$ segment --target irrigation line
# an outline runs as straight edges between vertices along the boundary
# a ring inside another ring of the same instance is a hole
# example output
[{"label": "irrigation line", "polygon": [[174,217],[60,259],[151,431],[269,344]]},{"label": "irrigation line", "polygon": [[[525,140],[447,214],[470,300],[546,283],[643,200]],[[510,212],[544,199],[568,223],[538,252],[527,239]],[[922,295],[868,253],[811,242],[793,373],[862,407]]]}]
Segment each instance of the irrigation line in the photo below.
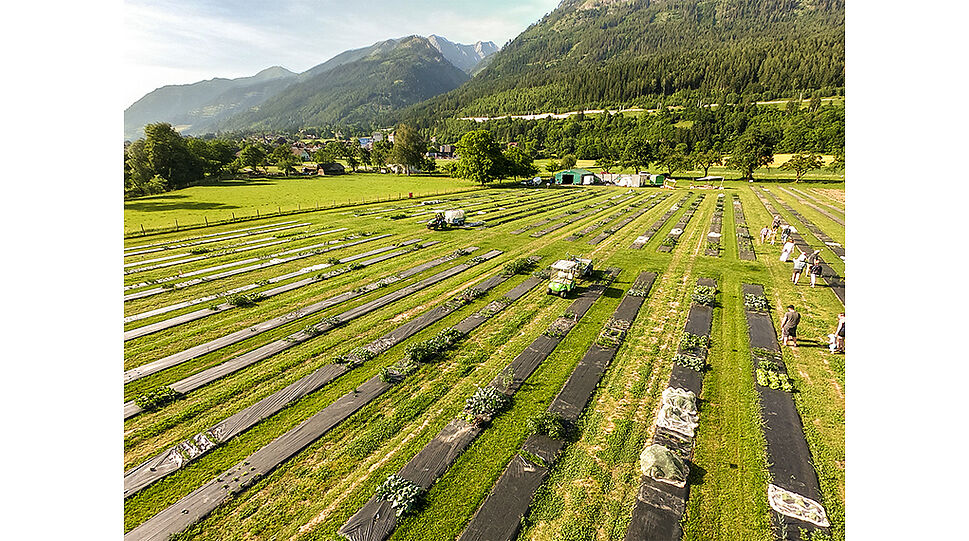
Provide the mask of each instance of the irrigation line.
[{"label": "irrigation line", "polygon": [[[147,460],[124,474],[124,498],[128,497],[199,458],[210,450],[266,419],[303,397],[319,389],[363,363],[363,359],[353,359],[349,362],[336,362],[325,365],[306,376],[196,435]],[[449,300],[361,347],[372,359],[461,308],[465,305],[464,301]],[[505,282],[513,276],[500,273],[476,285],[475,289],[482,294]],[[533,257],[531,261],[536,262],[541,258]]]},{"label": "irrigation line", "polygon": [[[758,376],[758,371],[775,372],[784,380],[789,381],[787,368],[783,360],[770,314],[745,308],[745,313],[750,341],[751,358],[755,384],[760,404],[760,416],[766,443],[767,467],[773,485],[787,491],[812,500],[820,509],[818,516],[824,520],[812,522],[788,513],[782,513],[772,504],[773,513],[774,539],[789,541],[804,539],[801,530],[806,530],[806,534],[812,538],[815,530],[829,534],[826,513],[821,505],[821,490],[804,432],[802,421],[790,392],[761,384],[762,380]],[[764,297],[764,287],[758,284],[742,284],[742,294]],[[765,486],[766,496],[771,492],[770,488]]]},{"label": "irrigation line", "polygon": [[136,250],[144,248],[149,248],[167,245],[173,243],[179,243],[202,239],[210,238],[251,231],[275,227],[285,225],[297,223],[297,220],[280,222],[253,227],[240,229],[190,237],[149,244],[141,245],[130,247],[125,247],[124,250]]},{"label": "irrigation line", "polygon": [[320,244],[319,246],[329,245],[329,247],[308,252],[301,252],[294,256],[282,258],[274,258],[264,262],[236,269],[173,284],[169,287],[160,287],[128,294],[123,297],[124,301],[134,300],[144,298],[175,289],[183,289],[190,286],[213,281],[219,279],[295,261],[313,256],[321,255],[334,250],[345,248],[393,236],[392,233],[367,237],[355,242],[335,244],[338,240]]},{"label": "irrigation line", "polygon": [[[513,457],[457,541],[511,541],[517,537],[524,517],[538,488],[545,482],[552,467],[566,443],[564,438],[554,438],[544,434],[529,435],[521,447],[522,451]],[[635,320],[656,277],[656,273],[643,271],[639,274],[634,285],[630,288],[595,342],[590,346],[546,411],[563,420],[566,427],[574,426],[591,398],[606,370],[616,355],[629,329]]]},{"label": "irrigation line", "polygon": [[[298,237],[286,238],[268,237],[266,242],[262,243],[229,250],[224,249],[210,253],[203,254],[183,260],[175,261],[170,261],[160,264],[126,270],[125,274],[131,274],[188,263],[196,261],[229,255],[257,249],[316,237],[338,232],[346,231],[350,228],[343,227],[335,229],[309,234],[302,235]],[[125,265],[126,267],[139,264],[152,263],[156,261],[150,260]],[[249,241],[241,245],[251,244],[255,241]],[[224,248],[232,248],[232,246],[228,246]],[[163,260],[171,258],[159,258]]]},{"label": "irrigation line", "polygon": [[[612,267],[603,283],[589,286],[566,311],[567,316],[561,316],[549,327],[545,334],[539,336],[487,386],[511,398],[524,382],[553,351],[601,296],[620,270]],[[446,426],[398,472],[398,476],[415,484],[425,491],[442,475],[447,471],[453,462],[485,429],[490,416],[481,414],[474,422],[469,422],[462,416],[455,418]],[[351,541],[383,541],[392,535],[397,525],[397,515],[390,502],[375,495],[365,504],[338,530],[339,534]]]},{"label": "irrigation line", "polygon": [[[688,481],[681,487],[656,479],[644,474],[632,508],[630,522],[624,537],[625,541],[656,540],[678,540],[682,538],[680,522],[685,511],[689,487]],[[652,444],[663,446],[689,464],[693,454],[694,436],[656,424]],[[698,404],[703,382],[703,373],[682,365],[674,361],[668,387],[692,392]],[[685,327],[685,333],[705,337],[709,340],[713,318],[713,308],[702,304],[692,303]],[[685,350],[681,342],[677,350],[678,355],[688,355],[698,358],[705,364],[708,356],[708,347],[702,346]],[[716,282],[707,278],[699,278],[696,285],[716,287]]]},{"label": "irrigation line", "polygon": [[301,222],[269,229],[265,229],[226,236],[171,245],[161,246],[133,252],[125,253],[123,257],[128,257],[161,251],[184,248],[216,242],[220,242],[252,235],[273,232],[312,225],[312,222]]},{"label": "irrigation line", "polygon": [[[126,341],[203,318],[216,313],[220,313],[235,307],[231,302],[223,302],[218,305],[173,317],[162,321],[125,331],[123,340]],[[349,267],[337,271],[308,278],[263,291],[259,293],[260,300],[297,289],[304,286],[337,276],[350,271]],[[383,254],[373,258],[359,262],[360,267],[365,267],[403,255],[411,253],[413,249],[405,249]],[[416,248],[421,249],[436,245],[440,241],[432,241],[416,245]],[[337,264],[347,263],[360,256],[353,256],[339,260]],[[400,244],[404,247],[418,241],[410,241]]]},{"label": "irrigation line", "polygon": [[[395,385],[384,381],[378,376],[374,376],[349,393],[344,395],[320,411],[186,496],[124,535],[125,541],[167,541],[173,535],[183,531],[215,510],[226,500],[241,492],[326,434],[352,415]],[[480,311],[466,318],[453,327],[466,336],[543,281],[540,279],[531,277],[504,296],[510,303],[491,303]]]},{"label": "irrigation line", "polygon": [[[438,273],[421,281],[398,290],[310,326],[302,330],[221,363],[203,371],[187,377],[168,386],[177,393],[185,394],[251,365],[282,352],[342,325],[462,272],[480,263],[502,254],[500,250],[492,250],[467,262]],[[123,415],[126,420],[144,411],[133,401],[123,404]]]}]

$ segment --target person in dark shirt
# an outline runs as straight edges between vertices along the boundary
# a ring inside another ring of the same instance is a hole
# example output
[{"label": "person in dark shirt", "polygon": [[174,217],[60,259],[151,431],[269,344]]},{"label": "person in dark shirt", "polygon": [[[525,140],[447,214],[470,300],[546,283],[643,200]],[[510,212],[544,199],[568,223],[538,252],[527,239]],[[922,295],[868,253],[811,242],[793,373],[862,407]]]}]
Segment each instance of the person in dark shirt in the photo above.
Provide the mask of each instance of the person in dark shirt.
[{"label": "person in dark shirt", "polygon": [[813,289],[816,285],[817,278],[821,276],[823,269],[821,265],[820,259],[817,259],[815,263],[811,264],[809,268],[809,272],[811,281],[811,286]]},{"label": "person in dark shirt", "polygon": [[787,347],[789,339],[792,343],[792,346],[797,347],[797,329],[800,319],[800,314],[795,311],[795,307],[793,305],[789,305],[786,312],[782,318],[781,323],[781,337],[783,345]]}]

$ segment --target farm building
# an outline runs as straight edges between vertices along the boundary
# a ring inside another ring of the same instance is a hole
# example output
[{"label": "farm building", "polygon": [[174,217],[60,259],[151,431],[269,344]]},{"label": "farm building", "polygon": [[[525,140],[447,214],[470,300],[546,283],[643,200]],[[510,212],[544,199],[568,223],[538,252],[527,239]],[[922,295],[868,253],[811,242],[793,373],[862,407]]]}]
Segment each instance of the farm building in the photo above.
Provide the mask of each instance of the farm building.
[{"label": "farm building", "polygon": [[569,170],[561,171],[555,174],[554,181],[555,184],[575,185],[601,183],[602,179],[590,171],[583,169],[571,169]]},{"label": "farm building", "polygon": [[343,165],[339,163],[333,162],[326,163],[322,163],[317,165],[317,174],[321,176],[345,174],[345,169]]}]

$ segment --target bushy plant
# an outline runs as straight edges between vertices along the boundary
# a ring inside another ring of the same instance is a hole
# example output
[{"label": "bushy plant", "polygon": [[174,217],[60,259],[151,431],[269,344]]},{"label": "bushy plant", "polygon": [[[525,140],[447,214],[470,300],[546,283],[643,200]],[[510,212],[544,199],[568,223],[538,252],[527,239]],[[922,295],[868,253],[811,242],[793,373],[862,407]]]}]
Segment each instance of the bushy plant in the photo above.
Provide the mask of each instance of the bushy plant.
[{"label": "bushy plant", "polygon": [[475,393],[471,397],[466,400],[463,412],[463,418],[470,423],[479,423],[500,411],[508,405],[511,398],[495,388],[490,386],[485,387],[478,387]]},{"label": "bushy plant", "polygon": [[528,418],[526,422],[527,429],[529,434],[543,434],[555,439],[562,439],[567,436],[569,429],[567,421],[559,414],[546,411]]},{"label": "bushy plant", "polygon": [[396,213],[389,216],[389,218],[393,220],[397,220],[405,218],[407,218],[407,214],[405,213]]},{"label": "bushy plant", "polygon": [[715,298],[717,291],[716,287],[701,285],[696,285],[692,294],[692,302],[708,306],[713,306],[715,303]]},{"label": "bushy plant", "polygon": [[201,247],[197,247],[189,250],[189,253],[194,255],[198,255],[208,253],[212,251],[212,249],[211,248]]},{"label": "bushy plant", "polygon": [[167,386],[161,386],[137,397],[134,402],[140,408],[145,411],[154,411],[171,403],[181,397],[182,394]]},{"label": "bushy plant", "polygon": [[426,363],[455,344],[461,338],[462,334],[455,329],[451,328],[442,331],[430,339],[410,344],[406,347],[405,352],[408,360],[417,363]]},{"label": "bushy plant", "polygon": [[679,345],[681,350],[697,350],[709,348],[709,337],[702,335],[697,335],[687,332],[683,332],[681,336],[681,340]]},{"label": "bushy plant", "polygon": [[416,508],[420,497],[424,490],[418,485],[395,474],[391,474],[376,490],[376,494],[379,498],[390,502],[398,517],[412,511]]},{"label": "bushy plant", "polygon": [[693,355],[678,353],[672,358],[675,363],[698,372],[704,372],[707,363],[701,358]]},{"label": "bushy plant", "polygon": [[248,307],[255,306],[258,302],[264,298],[262,295],[256,293],[250,294],[243,294],[238,294],[232,295],[225,297],[224,301],[237,307]]},{"label": "bushy plant", "polygon": [[529,258],[520,258],[506,264],[502,270],[502,274],[508,276],[519,274],[525,274],[536,264]]},{"label": "bushy plant", "polygon": [[770,305],[768,299],[764,296],[746,293],[743,299],[744,305],[747,310],[762,312],[768,312]]}]

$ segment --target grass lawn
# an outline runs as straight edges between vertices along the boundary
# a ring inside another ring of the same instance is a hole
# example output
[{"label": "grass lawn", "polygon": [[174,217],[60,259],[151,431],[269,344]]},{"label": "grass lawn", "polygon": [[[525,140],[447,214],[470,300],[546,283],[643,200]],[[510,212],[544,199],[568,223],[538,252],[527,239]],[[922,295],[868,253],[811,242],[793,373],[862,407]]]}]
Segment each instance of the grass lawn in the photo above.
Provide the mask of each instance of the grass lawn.
[{"label": "grass lawn", "polygon": [[360,203],[364,197],[368,200],[404,197],[411,191],[415,197],[442,192],[451,192],[476,188],[477,184],[469,181],[445,177],[407,176],[373,173],[357,173],[334,177],[268,178],[245,180],[228,180],[125,201],[124,230],[126,234],[139,231],[142,226],[147,230],[172,227],[177,219],[180,226],[231,219],[234,215],[238,217],[275,213],[280,209],[284,212],[302,208],[325,207],[350,201]]}]

